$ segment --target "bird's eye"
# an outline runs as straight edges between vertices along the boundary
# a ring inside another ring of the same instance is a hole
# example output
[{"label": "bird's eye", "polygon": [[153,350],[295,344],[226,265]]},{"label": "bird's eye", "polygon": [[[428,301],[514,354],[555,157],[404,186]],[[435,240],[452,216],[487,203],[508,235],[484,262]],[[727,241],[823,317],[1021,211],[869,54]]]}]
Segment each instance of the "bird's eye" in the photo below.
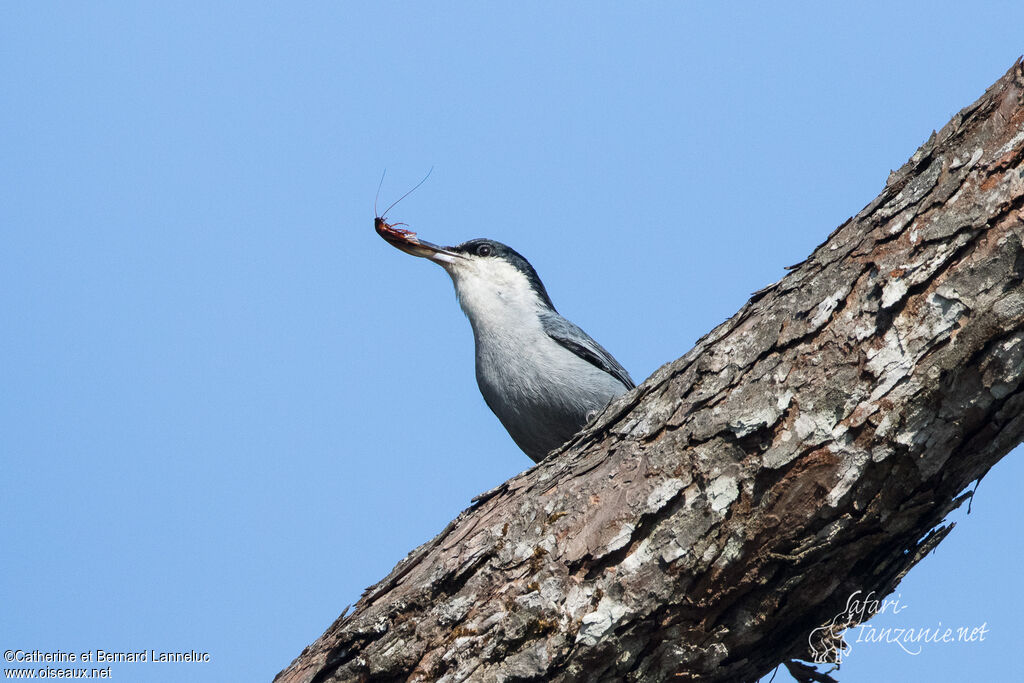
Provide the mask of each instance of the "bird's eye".
[{"label": "bird's eye", "polygon": [[482,244],[477,247],[476,251],[479,256],[484,257],[490,256],[492,252],[492,247],[488,244]]}]

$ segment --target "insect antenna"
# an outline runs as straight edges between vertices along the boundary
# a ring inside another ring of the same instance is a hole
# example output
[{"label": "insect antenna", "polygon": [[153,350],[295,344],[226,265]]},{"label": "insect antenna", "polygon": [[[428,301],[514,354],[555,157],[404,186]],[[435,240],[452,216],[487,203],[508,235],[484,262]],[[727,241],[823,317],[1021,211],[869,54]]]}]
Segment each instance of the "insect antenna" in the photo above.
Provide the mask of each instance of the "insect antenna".
[{"label": "insect antenna", "polygon": [[377,212],[377,202],[379,197],[379,193],[382,186],[383,181],[386,174],[386,167],[383,172],[380,180],[378,186],[375,196],[374,205],[374,212],[375,216],[379,217],[379,214]]},{"label": "insect antenna", "polygon": [[[391,209],[410,194],[417,189],[428,179],[432,172],[433,165],[421,181],[391,204],[383,213],[378,216],[379,218],[383,219]],[[375,199],[375,214],[376,212],[376,197]],[[383,176],[382,174],[381,184],[383,180]],[[380,189],[378,188],[378,194]]]}]

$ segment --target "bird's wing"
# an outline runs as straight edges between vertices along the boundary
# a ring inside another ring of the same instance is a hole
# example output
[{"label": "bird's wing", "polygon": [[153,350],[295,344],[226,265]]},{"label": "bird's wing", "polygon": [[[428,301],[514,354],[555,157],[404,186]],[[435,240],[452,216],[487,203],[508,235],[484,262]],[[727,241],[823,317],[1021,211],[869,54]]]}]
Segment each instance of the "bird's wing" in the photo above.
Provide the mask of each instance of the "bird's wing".
[{"label": "bird's wing", "polygon": [[541,320],[544,331],[554,340],[574,354],[606,372],[622,382],[629,390],[636,386],[626,370],[617,362],[613,356],[576,325],[557,314],[541,315]]}]

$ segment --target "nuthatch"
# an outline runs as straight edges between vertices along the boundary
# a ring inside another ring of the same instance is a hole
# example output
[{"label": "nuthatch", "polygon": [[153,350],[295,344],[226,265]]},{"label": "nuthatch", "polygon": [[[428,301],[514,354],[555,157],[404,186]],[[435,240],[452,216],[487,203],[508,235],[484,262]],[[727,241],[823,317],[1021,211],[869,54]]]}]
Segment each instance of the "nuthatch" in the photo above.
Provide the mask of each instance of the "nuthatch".
[{"label": "nuthatch", "polygon": [[452,247],[441,247],[419,239],[413,232],[394,227],[377,216],[374,228],[388,243],[409,254],[431,260],[444,268],[452,278],[458,300],[474,332],[477,382],[484,399],[517,444],[532,460],[539,462],[552,450],[562,445],[615,398],[635,386],[627,371],[596,341],[556,311],[541,280],[529,262],[512,248],[490,239],[474,239]]}]

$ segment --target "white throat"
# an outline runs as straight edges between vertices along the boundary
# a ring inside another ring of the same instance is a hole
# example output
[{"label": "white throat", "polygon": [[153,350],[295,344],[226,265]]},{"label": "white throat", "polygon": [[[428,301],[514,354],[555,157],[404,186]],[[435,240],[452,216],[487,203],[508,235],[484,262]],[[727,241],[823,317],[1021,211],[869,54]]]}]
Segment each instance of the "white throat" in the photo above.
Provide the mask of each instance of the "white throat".
[{"label": "white throat", "polygon": [[524,274],[505,260],[494,258],[471,258],[443,265],[452,278],[460,305],[470,321],[477,339],[486,338],[519,338],[532,336],[541,330],[539,315],[545,307]]}]

